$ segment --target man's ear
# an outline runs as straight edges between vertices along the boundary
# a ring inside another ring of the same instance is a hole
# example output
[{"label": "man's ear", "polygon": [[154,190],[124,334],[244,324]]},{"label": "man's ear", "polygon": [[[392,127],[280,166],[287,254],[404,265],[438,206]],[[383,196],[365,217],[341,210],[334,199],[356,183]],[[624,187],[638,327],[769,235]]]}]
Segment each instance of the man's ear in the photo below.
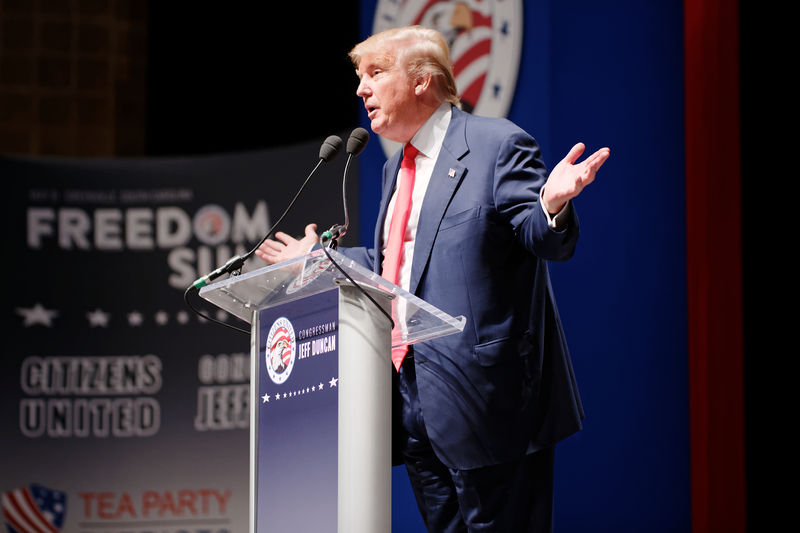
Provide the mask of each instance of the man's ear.
[{"label": "man's ear", "polygon": [[416,78],[414,88],[416,96],[420,96],[424,94],[431,88],[432,80],[432,76],[430,73],[426,73]]}]

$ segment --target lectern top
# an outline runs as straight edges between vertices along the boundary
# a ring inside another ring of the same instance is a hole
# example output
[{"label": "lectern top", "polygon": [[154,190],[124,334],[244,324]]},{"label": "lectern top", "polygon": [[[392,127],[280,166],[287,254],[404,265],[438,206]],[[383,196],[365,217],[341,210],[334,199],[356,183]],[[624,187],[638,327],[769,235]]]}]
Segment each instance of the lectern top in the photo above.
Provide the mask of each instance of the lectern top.
[{"label": "lectern top", "polygon": [[[251,324],[254,311],[256,311],[313,295],[350,283],[322,249],[317,249],[304,256],[218,281],[201,289],[199,295],[224,310]],[[393,333],[392,346],[409,344],[462,331],[466,321],[463,316],[455,318],[370,271],[335,250],[327,250],[333,260],[357,283],[370,292],[373,298],[385,297],[392,298],[392,316],[397,326]]]}]

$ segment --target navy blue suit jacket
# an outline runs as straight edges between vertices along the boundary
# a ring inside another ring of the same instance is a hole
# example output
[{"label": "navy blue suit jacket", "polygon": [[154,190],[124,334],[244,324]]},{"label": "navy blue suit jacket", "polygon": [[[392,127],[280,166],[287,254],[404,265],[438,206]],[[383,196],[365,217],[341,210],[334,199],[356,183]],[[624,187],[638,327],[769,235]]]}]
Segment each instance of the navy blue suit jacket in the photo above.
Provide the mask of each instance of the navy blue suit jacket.
[{"label": "navy blue suit jacket", "polygon": [[[417,384],[427,431],[438,457],[450,468],[469,469],[517,459],[526,454],[549,446],[580,429],[583,412],[545,261],[569,259],[578,239],[578,222],[571,205],[563,232],[549,228],[538,197],[548,175],[535,140],[508,120],[473,116],[455,108],[422,205],[416,238],[409,291],[451,315],[467,317],[464,332],[413,345]],[[384,164],[382,197],[373,248],[342,248],[343,253],[380,273],[381,231],[402,158],[400,150]]]}]

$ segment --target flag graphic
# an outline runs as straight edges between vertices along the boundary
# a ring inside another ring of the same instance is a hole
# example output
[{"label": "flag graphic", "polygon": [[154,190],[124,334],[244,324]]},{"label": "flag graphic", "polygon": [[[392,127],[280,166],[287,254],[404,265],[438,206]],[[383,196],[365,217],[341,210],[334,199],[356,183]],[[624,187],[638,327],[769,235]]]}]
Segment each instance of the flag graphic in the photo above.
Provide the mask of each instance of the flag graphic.
[{"label": "flag graphic", "polygon": [[2,514],[8,533],[58,533],[63,525],[66,508],[66,496],[64,492],[52,490],[32,483],[29,487],[23,487],[2,493]]}]

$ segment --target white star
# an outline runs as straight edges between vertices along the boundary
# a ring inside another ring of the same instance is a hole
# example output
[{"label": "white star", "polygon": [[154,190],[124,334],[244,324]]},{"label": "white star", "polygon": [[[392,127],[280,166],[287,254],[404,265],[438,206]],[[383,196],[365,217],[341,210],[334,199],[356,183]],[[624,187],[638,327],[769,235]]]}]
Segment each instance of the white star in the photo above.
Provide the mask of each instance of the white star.
[{"label": "white star", "polygon": [[275,395],[275,400],[280,400],[281,398],[280,394],[276,394],[278,395]]},{"label": "white star", "polygon": [[23,326],[28,327],[38,324],[48,327],[52,327],[52,320],[59,314],[57,311],[45,309],[40,303],[38,303],[32,308],[16,308],[16,312],[24,318]]},{"label": "white star", "polygon": [[89,322],[90,327],[107,327],[110,319],[110,313],[105,312],[98,308],[93,311],[88,312],[86,315],[87,319]]},{"label": "white star", "polygon": [[141,313],[137,311],[134,311],[128,314],[128,319],[129,325],[133,327],[140,326],[143,322],[143,318]]},{"label": "white star", "polygon": [[167,324],[169,320],[169,315],[166,311],[162,310],[159,310],[155,315],[154,317],[156,324],[162,326]]},{"label": "white star", "polygon": [[323,387],[323,383],[320,383],[318,387],[319,390],[322,390],[324,386]]},{"label": "white star", "polygon": [[329,381],[329,386],[332,387],[336,387],[337,385],[338,379],[334,377]]},{"label": "white star", "polygon": [[181,311],[177,313],[176,320],[181,324],[185,324],[189,322],[189,316],[188,312],[184,311]]},{"label": "white star", "polygon": [[268,403],[270,398],[270,395],[268,394],[266,394],[262,396],[263,403]]}]

